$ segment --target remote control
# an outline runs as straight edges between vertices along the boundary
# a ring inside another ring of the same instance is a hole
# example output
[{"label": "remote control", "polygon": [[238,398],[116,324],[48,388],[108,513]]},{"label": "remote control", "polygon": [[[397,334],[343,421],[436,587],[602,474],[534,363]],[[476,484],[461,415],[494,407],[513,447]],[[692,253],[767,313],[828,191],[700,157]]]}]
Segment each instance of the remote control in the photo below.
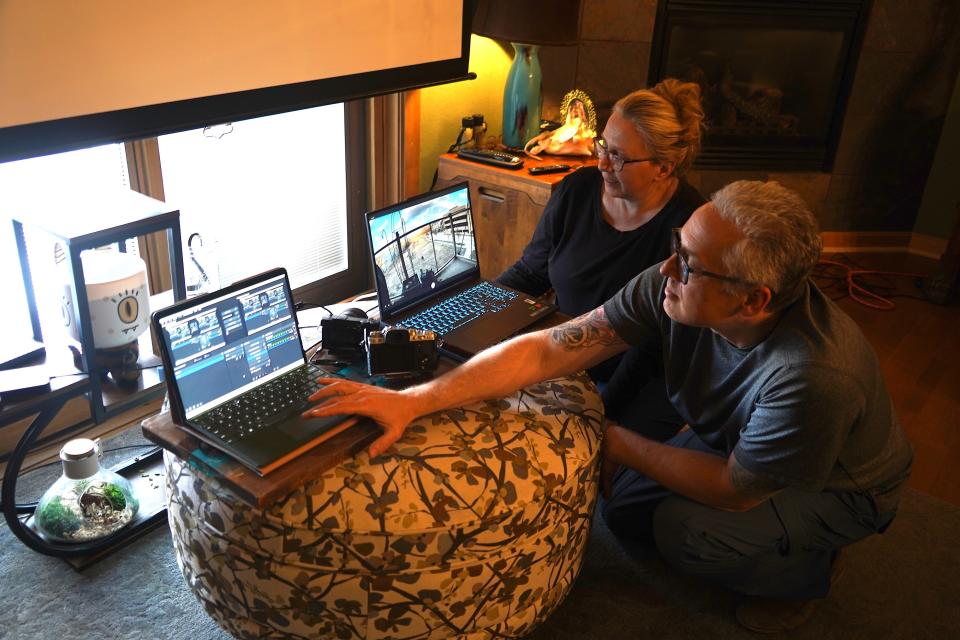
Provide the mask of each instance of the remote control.
[{"label": "remote control", "polygon": [[469,160],[509,169],[520,169],[523,165],[523,160],[517,156],[506,152],[486,149],[462,149],[457,152],[458,157]]},{"label": "remote control", "polygon": [[527,170],[530,174],[535,175],[565,172],[569,170],[571,166],[564,164],[551,164],[547,165],[543,165],[531,167]]}]

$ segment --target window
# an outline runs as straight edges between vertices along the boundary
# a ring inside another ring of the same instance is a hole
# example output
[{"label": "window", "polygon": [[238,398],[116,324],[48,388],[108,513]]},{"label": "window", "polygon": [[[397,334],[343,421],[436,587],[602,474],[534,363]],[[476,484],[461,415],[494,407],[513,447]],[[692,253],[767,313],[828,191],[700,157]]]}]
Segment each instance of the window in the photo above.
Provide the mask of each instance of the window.
[{"label": "window", "polygon": [[[198,279],[197,263],[206,270],[212,289],[275,266],[287,267],[297,300],[327,303],[361,291],[370,284],[362,215],[364,208],[364,105],[356,103],[332,105],[164,136],[149,144],[139,144],[128,159],[121,143],[0,165],[0,206],[12,190],[28,195],[41,190],[88,191],[92,185],[135,187],[180,208],[186,279]],[[20,278],[7,278],[0,291],[9,302],[3,332],[29,335],[29,317]],[[0,221],[8,231],[0,234],[0,265],[6,273],[20,273],[9,213],[0,209]],[[44,300],[48,293],[37,288],[37,300],[46,338],[60,323],[59,300]],[[152,244],[141,247],[149,265]],[[187,249],[192,236],[196,262]],[[36,266],[47,261],[31,261],[37,281]],[[155,263],[166,264],[165,254]],[[47,255],[47,249],[39,249],[37,255]]]},{"label": "window", "polygon": [[241,278],[280,265],[286,266],[294,289],[347,270],[347,217],[344,124],[344,106],[337,104],[163,136],[158,139],[165,201],[179,207],[188,287],[200,277],[224,286]]}]

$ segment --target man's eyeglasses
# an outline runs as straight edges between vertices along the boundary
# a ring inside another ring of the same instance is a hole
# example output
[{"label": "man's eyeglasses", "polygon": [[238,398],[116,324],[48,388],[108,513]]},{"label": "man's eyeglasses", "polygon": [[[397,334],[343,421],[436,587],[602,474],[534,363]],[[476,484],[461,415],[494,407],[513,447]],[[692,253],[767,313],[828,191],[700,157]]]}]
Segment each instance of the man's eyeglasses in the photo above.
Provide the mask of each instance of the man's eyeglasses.
[{"label": "man's eyeglasses", "polygon": [[690,267],[687,259],[682,250],[680,228],[672,228],[671,250],[677,257],[680,280],[683,285],[687,284],[691,273],[721,280],[731,282],[752,286],[758,286],[757,283],[729,276],[726,276],[702,269]]},{"label": "man's eyeglasses", "polygon": [[619,173],[625,164],[655,161],[653,157],[638,159],[624,159],[617,151],[610,151],[607,147],[607,141],[602,137],[594,137],[594,144],[597,157],[602,160],[605,159],[609,162],[613,171]]}]

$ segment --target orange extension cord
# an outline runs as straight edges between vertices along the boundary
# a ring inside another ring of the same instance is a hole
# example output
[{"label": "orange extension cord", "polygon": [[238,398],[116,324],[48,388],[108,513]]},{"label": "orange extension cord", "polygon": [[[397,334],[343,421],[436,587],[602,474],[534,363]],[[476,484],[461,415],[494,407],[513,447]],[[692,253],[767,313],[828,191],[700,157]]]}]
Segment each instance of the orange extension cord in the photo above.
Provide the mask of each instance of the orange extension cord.
[{"label": "orange extension cord", "polygon": [[[928,277],[924,274],[904,272],[887,271],[860,269],[842,262],[824,259],[819,261],[812,275],[820,286],[820,280],[828,280],[832,283],[821,287],[824,292],[840,283],[846,283],[846,290],[845,294],[855,301],[870,308],[881,310],[890,310],[895,308],[895,304],[890,298],[897,296],[925,299],[919,296],[911,296],[896,293],[897,287],[890,282],[890,278],[901,277],[920,279]],[[879,276],[887,279],[887,283],[875,284],[868,284],[862,280],[871,276]],[[833,273],[840,269],[840,274]],[[875,291],[880,290],[881,294]]]}]

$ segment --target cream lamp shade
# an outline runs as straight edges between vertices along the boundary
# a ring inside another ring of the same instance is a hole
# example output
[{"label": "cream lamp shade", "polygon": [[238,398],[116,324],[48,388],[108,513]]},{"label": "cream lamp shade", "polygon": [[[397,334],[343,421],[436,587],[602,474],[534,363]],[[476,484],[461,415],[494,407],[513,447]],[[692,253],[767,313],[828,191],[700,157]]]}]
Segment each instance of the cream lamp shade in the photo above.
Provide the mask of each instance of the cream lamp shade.
[{"label": "cream lamp shade", "polygon": [[[143,260],[133,254],[110,251],[85,251],[81,256],[95,349],[109,349],[134,342],[148,328],[150,311],[146,277],[146,266]],[[64,321],[73,339],[80,340],[75,300],[70,293],[64,298],[72,303],[64,309]]]}]

